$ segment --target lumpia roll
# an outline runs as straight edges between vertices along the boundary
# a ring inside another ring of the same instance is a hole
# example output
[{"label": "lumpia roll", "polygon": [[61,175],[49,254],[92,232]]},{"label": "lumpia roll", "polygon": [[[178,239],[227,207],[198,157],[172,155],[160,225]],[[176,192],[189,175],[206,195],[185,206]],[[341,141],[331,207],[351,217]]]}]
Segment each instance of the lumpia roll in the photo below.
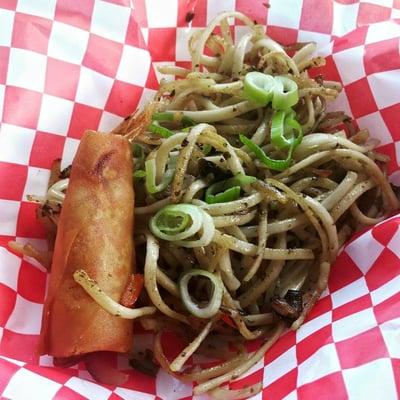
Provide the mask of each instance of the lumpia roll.
[{"label": "lumpia roll", "polygon": [[40,353],[65,358],[73,357],[99,351],[127,352],[132,346],[132,321],[113,316],[100,307],[73,278],[73,273],[79,269],[85,270],[110,297],[119,302],[133,270],[133,219],[134,199],[132,174],[133,162],[129,142],[122,136],[89,131],[84,134],[73,162],[68,188],[61,212],[58,226],[48,292],[44,307],[42,322]]}]

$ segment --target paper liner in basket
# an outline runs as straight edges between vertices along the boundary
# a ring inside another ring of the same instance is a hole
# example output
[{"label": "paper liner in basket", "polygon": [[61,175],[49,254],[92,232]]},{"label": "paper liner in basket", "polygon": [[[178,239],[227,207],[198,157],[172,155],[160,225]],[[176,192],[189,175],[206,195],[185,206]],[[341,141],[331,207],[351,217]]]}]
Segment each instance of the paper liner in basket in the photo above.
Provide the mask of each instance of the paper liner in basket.
[{"label": "paper liner in basket", "polygon": [[[129,382],[119,388],[95,384],[81,365],[65,370],[53,367],[52,358],[35,356],[46,283],[46,272],[42,267],[28,259],[21,259],[7,249],[7,242],[12,239],[44,246],[44,231],[35,221],[34,206],[26,202],[26,194],[44,194],[51,161],[62,155],[64,165],[70,163],[84,128],[108,130],[153,95],[158,84],[152,66],[164,61],[185,64],[189,61],[186,43],[191,30],[203,27],[220,11],[236,9],[267,25],[267,33],[284,43],[314,40],[321,45],[321,53],[327,56],[327,65],[323,72],[326,78],[343,81],[344,90],[334,107],[355,117],[360,127],[366,127],[381,143],[381,151],[391,156],[388,173],[392,182],[399,184],[400,141],[400,90],[399,22],[392,19],[400,16],[400,3],[395,0],[366,1],[346,0],[271,0],[269,9],[260,1],[233,0],[209,1],[146,0],[130,1],[60,1],[0,0],[0,373],[0,396],[7,399],[160,399],[167,400],[192,398],[192,386],[180,383],[160,370],[156,380],[131,369]],[[332,270],[328,289],[300,330],[285,334],[258,364],[231,387],[263,381],[264,390],[255,399],[395,399],[400,397],[400,217],[394,217],[356,236],[341,254]],[[137,332],[135,348],[151,347],[151,335]],[[236,38],[243,33],[244,26],[233,26]],[[120,369],[129,369],[124,359],[115,360]]]}]

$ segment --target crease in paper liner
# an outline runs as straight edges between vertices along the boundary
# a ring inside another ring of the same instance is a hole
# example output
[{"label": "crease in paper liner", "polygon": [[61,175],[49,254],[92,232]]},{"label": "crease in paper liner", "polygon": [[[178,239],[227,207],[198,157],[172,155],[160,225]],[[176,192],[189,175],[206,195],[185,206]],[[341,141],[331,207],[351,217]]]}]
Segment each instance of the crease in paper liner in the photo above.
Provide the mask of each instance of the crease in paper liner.
[{"label": "crease in paper liner", "polygon": [[[20,241],[33,240],[36,245],[44,246],[43,232],[34,221],[33,208],[22,197],[33,190],[43,191],[51,159],[62,155],[64,166],[72,160],[79,141],[79,132],[86,128],[107,130],[152,96],[157,87],[158,74],[149,66],[147,49],[153,60],[153,66],[165,61],[186,65],[188,53],[184,49],[190,30],[204,26],[219,12],[236,8],[259,22],[267,23],[267,33],[283,42],[314,40],[320,45],[319,52],[327,57],[327,65],[323,70],[326,78],[342,80],[345,90],[332,109],[344,110],[382,141],[382,151],[392,157],[387,172],[392,183],[400,184],[400,127],[398,123],[400,92],[399,22],[390,18],[398,18],[400,5],[391,1],[361,1],[271,0],[268,11],[261,3],[241,0],[207,1],[181,1],[141,0],[130,3],[126,1],[81,1],[78,7],[63,0],[44,2],[21,1],[0,3],[0,166],[0,397],[14,399],[156,399],[171,400],[191,397],[193,385],[181,383],[161,370],[155,380],[134,370],[123,389],[95,384],[81,364],[65,371],[52,366],[51,357],[43,356],[38,361],[30,354],[37,338],[46,282],[44,269],[30,260],[22,260],[7,250],[7,240],[16,237]],[[327,290],[301,329],[285,335],[239,383],[255,383],[262,379],[265,390],[254,398],[283,399],[309,398],[342,399],[394,399],[400,396],[400,217],[394,217],[358,234],[340,255],[332,271]],[[151,335],[139,330],[134,347],[151,347]],[[195,17],[189,24],[184,21],[187,11],[194,11]],[[120,369],[127,369],[126,360],[119,358],[116,362]],[[243,26],[235,26],[234,31],[237,36],[243,33]],[[59,71],[63,71],[63,80],[56,79]]]}]

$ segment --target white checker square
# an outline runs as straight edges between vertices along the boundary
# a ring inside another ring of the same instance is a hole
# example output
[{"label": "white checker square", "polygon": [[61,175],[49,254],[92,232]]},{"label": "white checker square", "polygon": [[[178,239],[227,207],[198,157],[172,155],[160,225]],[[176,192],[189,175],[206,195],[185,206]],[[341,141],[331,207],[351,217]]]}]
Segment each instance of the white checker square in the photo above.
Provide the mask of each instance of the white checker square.
[{"label": "white checker square", "polygon": [[16,225],[20,206],[20,202],[16,201],[0,199],[0,235],[9,236],[15,236],[16,232]]},{"label": "white checker square", "polygon": [[270,0],[269,3],[270,7],[269,8],[267,21],[268,25],[273,25],[283,27],[298,29],[300,22],[302,7],[302,2],[299,2],[291,0]]},{"label": "white checker square", "polygon": [[87,105],[103,109],[106,103],[112,87],[114,80],[104,75],[92,70],[85,67],[81,67],[80,76],[76,96],[76,101]]},{"label": "white checker square", "polygon": [[301,325],[301,326],[296,332],[296,339],[297,343],[298,343],[319,330],[328,325],[332,323],[332,312],[330,311],[323,314]]},{"label": "white checker square", "polygon": [[50,171],[48,169],[32,167],[30,165],[28,168],[28,173],[23,195],[23,200],[27,201],[27,195],[45,196],[47,192],[47,186],[49,179],[50,175]]},{"label": "white checker square", "polygon": [[358,267],[363,273],[365,275],[373,265],[384,249],[384,246],[375,239],[372,235],[371,229],[352,242],[347,246],[345,250]]},{"label": "white checker square", "polygon": [[393,371],[391,361],[388,357],[383,359],[379,359],[355,368],[347,369],[342,371],[343,378],[346,386],[348,397],[350,399],[358,400],[371,399],[393,399],[397,399],[398,397],[394,380]]},{"label": "white checker square", "polygon": [[357,119],[358,124],[360,129],[367,128],[369,132],[373,132],[373,138],[380,140],[380,145],[384,145],[394,142],[391,135],[379,111],[367,115]]},{"label": "white checker square", "polygon": [[171,0],[167,1],[163,0],[146,0],[146,7],[148,26],[150,28],[176,27],[177,23],[178,7],[178,0]]},{"label": "white checker square", "polygon": [[390,21],[386,21],[378,23],[368,25],[368,31],[366,37],[365,43],[367,44],[374,43],[385,40],[389,39],[398,38],[400,35],[400,27],[397,23]]},{"label": "white checker square", "polygon": [[81,29],[57,21],[53,21],[52,30],[49,38],[48,55],[51,57],[68,62],[76,64],[81,64],[82,61],[85,54],[89,37],[89,33]]},{"label": "white checker square", "polygon": [[147,45],[148,45],[149,31],[149,29],[147,28],[140,28],[143,38],[146,44]]},{"label": "white checker square", "polygon": [[53,399],[56,393],[63,385],[21,367],[11,378],[2,395],[6,398],[17,400],[48,400]]},{"label": "white checker square", "polygon": [[390,356],[391,357],[400,359],[400,318],[397,318],[386,322],[380,325],[380,329]]},{"label": "white checker square", "polygon": [[35,303],[27,300],[21,296],[17,295],[15,304],[14,309],[7,322],[5,328],[17,333],[29,335],[37,335],[40,333],[41,323],[41,319],[43,304]]},{"label": "white checker square", "polygon": [[[339,73],[344,85],[347,85],[358,80],[366,75],[364,67],[363,59],[364,55],[364,46],[357,46],[333,54],[333,58],[338,69]],[[348,67],[351,65],[351,68]]]},{"label": "white checker square", "polygon": [[[235,24],[234,29],[234,40],[235,44],[238,44],[241,38],[247,34],[251,34],[247,26],[238,25],[236,26]],[[246,49],[246,53],[249,50],[251,42],[249,41]]]},{"label": "white checker square", "polygon": [[126,45],[125,44],[122,54],[116,78],[122,81],[140,86],[144,86],[147,80],[151,62],[150,53],[146,50]]},{"label": "white checker square", "polygon": [[47,60],[46,56],[29,50],[15,48],[11,48],[7,76],[7,85],[11,85],[36,91],[43,92],[45,83],[46,64]]},{"label": "white checker square", "polygon": [[400,257],[400,228],[399,226],[396,232],[392,237],[387,246],[392,252],[396,254],[399,259]]},{"label": "white checker square", "polygon": [[5,85],[0,85],[0,121],[2,120],[3,108],[4,99],[5,89]]},{"label": "white checker square", "polygon": [[56,0],[34,0],[36,1],[28,0],[19,0],[17,4],[17,11],[22,13],[35,15],[41,17],[50,19],[54,19],[55,11]]},{"label": "white checker square", "polygon": [[67,137],[64,145],[63,152],[62,156],[61,169],[63,169],[72,164],[72,162],[74,158],[80,142],[78,139],[71,138]]},{"label": "white checker square", "polygon": [[265,366],[264,371],[263,386],[265,387],[269,385],[278,379],[286,374],[297,366],[296,348],[293,346],[288,350],[270,363]]},{"label": "white checker square", "polygon": [[359,3],[351,4],[342,4],[338,2],[334,1],[333,4],[333,21],[332,34],[336,36],[342,36],[357,28],[357,20],[359,7]]},{"label": "white checker square", "polygon": [[342,288],[332,293],[331,296],[333,308],[336,308],[343,305],[363,296],[369,293],[369,290],[366,284],[365,277],[360,277],[362,278],[356,280]]},{"label": "white checker square", "polygon": [[128,25],[131,11],[131,7],[126,7],[104,1],[98,0],[94,4],[94,8],[91,23],[91,32],[93,33],[111,40],[123,43],[125,39]]},{"label": "white checker square", "polygon": [[18,289],[17,288],[18,276],[21,263],[21,259],[3,247],[0,247],[0,283],[5,285],[14,290]]},{"label": "white checker square", "polygon": [[[234,11],[235,9],[235,0],[226,0],[222,1],[207,1],[207,24],[208,24],[218,15],[223,12],[228,11]],[[231,19],[230,23],[233,23],[233,20]]]},{"label": "white checker square", "polygon": [[333,343],[326,345],[322,347],[302,363],[298,366],[298,370],[297,385],[300,386],[319,379],[330,374],[341,370],[335,346]]},{"label": "white checker square", "polygon": [[345,91],[344,89],[334,101],[327,104],[327,109],[329,112],[338,111],[345,112],[345,114],[351,117],[352,117],[352,113],[348,99],[346,95]]},{"label": "white checker square", "polygon": [[156,395],[163,399],[174,400],[178,400],[192,395],[192,384],[183,382],[175,378],[166,372],[161,368],[157,374],[156,381]]},{"label": "white checker square", "polygon": [[153,100],[157,92],[156,90],[150,89],[149,89],[145,87],[142,92],[141,97],[139,101],[138,108],[143,109],[143,108],[149,101]]},{"label": "white checker square", "polygon": [[394,9],[394,7],[391,11],[391,17],[389,18],[394,19],[399,19],[400,17],[400,10],[398,9]]},{"label": "white checker square", "polygon": [[368,76],[368,80],[370,87],[375,99],[377,106],[381,109],[396,104],[400,103],[400,70],[391,70],[393,71],[388,71],[376,73]]},{"label": "white checker square", "polygon": [[99,400],[107,400],[112,392],[108,389],[98,384],[75,377],[72,377],[63,385],[71,389],[85,397],[94,399]]},{"label": "white checker square", "polygon": [[107,132],[111,130],[117,126],[123,119],[123,118],[117,115],[104,111],[102,114],[100,121],[98,130],[103,132]]},{"label": "white checker square", "polygon": [[335,342],[337,342],[351,338],[369,330],[377,326],[377,322],[374,314],[372,308],[369,308],[350,315],[332,323],[332,336]]},{"label": "white checker square", "polygon": [[322,33],[299,30],[298,32],[298,36],[297,41],[300,42],[314,42],[317,44],[318,48],[322,48],[324,46],[328,45],[331,41],[331,35]]},{"label": "white checker square", "polygon": [[12,11],[4,9],[1,9],[0,12],[0,45],[10,47],[11,43],[13,28],[14,17],[15,13]]},{"label": "white checker square", "polygon": [[[176,45],[175,51],[176,57],[176,61],[190,61],[191,57],[188,48],[188,41],[191,35],[195,32],[200,30],[202,28],[193,28],[189,29],[180,27],[178,27],[176,31]],[[170,65],[172,62],[167,63]]]},{"label": "white checker square", "polygon": [[8,162],[27,165],[29,162],[31,150],[35,135],[35,131],[30,129],[8,124],[3,123],[0,128],[0,161]]},{"label": "white checker square", "polygon": [[376,289],[372,291],[370,295],[371,295],[372,304],[375,306],[379,304],[398,293],[399,292],[400,284],[400,276],[398,276]]},{"label": "white checker square", "polygon": [[282,400],[296,400],[298,399],[297,392],[295,389],[294,391],[293,391],[283,398]]},{"label": "white checker square", "polygon": [[135,390],[133,390],[117,387],[114,391],[114,393],[121,397],[122,399],[127,400],[154,400],[156,396],[147,393],[139,392]]},{"label": "white checker square", "polygon": [[38,123],[38,130],[65,136],[67,133],[72,113],[74,103],[72,101],[49,95],[43,94],[41,108]]}]

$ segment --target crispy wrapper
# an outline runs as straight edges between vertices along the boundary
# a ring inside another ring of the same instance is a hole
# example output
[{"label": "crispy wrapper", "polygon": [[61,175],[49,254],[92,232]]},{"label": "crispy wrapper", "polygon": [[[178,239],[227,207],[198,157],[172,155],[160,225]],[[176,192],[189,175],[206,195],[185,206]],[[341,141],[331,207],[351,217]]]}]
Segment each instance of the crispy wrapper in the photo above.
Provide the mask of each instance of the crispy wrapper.
[{"label": "crispy wrapper", "polygon": [[59,221],[47,297],[45,302],[42,321],[41,340],[39,348],[40,353],[65,358],[98,351],[126,352],[132,347],[132,321],[113,316],[97,305],[73,279],[73,273],[78,269],[85,269],[91,278],[96,280],[101,288],[116,301],[120,300],[132,272],[134,259],[133,232],[134,199],[132,174],[133,162],[129,142],[122,136],[89,131],[84,134],[73,162],[68,189],[63,205]]}]

